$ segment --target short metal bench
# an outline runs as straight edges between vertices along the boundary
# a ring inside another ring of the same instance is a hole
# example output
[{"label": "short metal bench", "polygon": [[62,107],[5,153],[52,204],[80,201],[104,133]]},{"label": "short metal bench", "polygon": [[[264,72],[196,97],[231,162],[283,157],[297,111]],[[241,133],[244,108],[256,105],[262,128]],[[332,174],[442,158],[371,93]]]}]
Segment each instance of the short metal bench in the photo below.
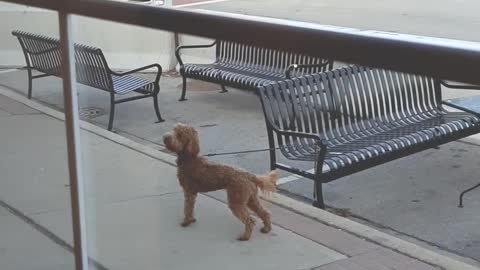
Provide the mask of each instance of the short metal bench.
[{"label": "short metal bench", "polygon": [[[185,100],[187,78],[191,78],[220,84],[222,88],[222,92],[226,92],[225,86],[235,87],[240,89],[256,91],[258,86],[276,81],[284,80],[293,77],[322,71],[331,70],[333,66],[333,61],[321,58],[295,53],[264,48],[254,46],[235,42],[221,40],[217,40],[209,45],[201,45],[179,46],[176,50],[176,57],[180,66],[180,70],[183,80],[183,87],[180,101]],[[185,64],[180,55],[180,51],[184,49],[202,48],[215,47],[216,51],[216,58],[214,62],[210,64]]]},{"label": "short metal bench", "polygon": [[[258,87],[265,117],[270,151],[270,161],[271,169],[278,168],[314,180],[315,186],[314,194],[315,198],[314,206],[324,208],[322,184],[402,157],[480,132],[480,115],[463,110],[459,112],[448,111],[444,108],[442,98],[441,85],[452,86],[443,81],[423,76],[407,74],[399,72],[355,66],[349,66],[322,73],[313,74],[274,83]],[[278,147],[287,160],[314,161],[314,170],[304,170],[277,162],[275,148]]]},{"label": "short metal bench", "polygon": [[[115,105],[121,103],[129,101],[151,97],[153,98],[153,103],[158,122],[163,122],[158,105],[159,81],[162,71],[161,66],[157,64],[153,64],[126,72],[121,73],[112,71],[108,65],[101,49],[94,47],[79,44],[75,44],[74,49],[77,82],[86,85],[106,91],[110,93],[110,112],[109,117],[108,130],[112,130],[115,109]],[[18,38],[26,60],[28,76],[28,98],[32,98],[32,80],[48,76],[62,77],[62,55],[58,39],[20,31],[13,31],[12,34]],[[155,81],[153,81],[130,75],[130,74],[152,68],[157,68]],[[115,99],[115,95],[124,95],[133,92],[140,93],[140,95],[119,99]],[[34,70],[43,74],[37,75],[33,75]]]}]

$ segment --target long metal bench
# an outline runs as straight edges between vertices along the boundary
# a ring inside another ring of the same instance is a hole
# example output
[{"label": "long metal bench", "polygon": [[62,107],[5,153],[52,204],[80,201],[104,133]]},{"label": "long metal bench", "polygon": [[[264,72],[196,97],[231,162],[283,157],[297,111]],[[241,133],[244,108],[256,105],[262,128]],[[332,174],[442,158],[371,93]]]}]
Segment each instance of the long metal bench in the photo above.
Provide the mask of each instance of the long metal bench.
[{"label": "long metal bench", "polygon": [[[270,152],[270,165],[272,169],[278,168],[314,180],[314,206],[325,208],[322,191],[322,184],[402,157],[480,132],[480,114],[463,110],[459,107],[460,111],[447,111],[443,105],[448,103],[442,101],[441,85],[449,87],[458,87],[442,81],[423,76],[357,66],[349,66],[322,73],[318,73],[273,83],[259,87],[259,92],[266,121]],[[275,148],[277,147],[286,159],[314,162],[314,170],[304,170],[277,162]]]},{"label": "long metal bench", "polygon": [[[129,101],[151,97],[153,98],[153,103],[158,122],[163,122],[158,105],[159,81],[162,71],[161,65],[153,64],[129,71],[120,73],[111,70],[108,65],[101,49],[94,47],[79,44],[75,44],[74,48],[77,82],[82,84],[106,91],[110,93],[110,112],[109,117],[108,130],[112,130],[115,109],[115,105]],[[32,80],[48,76],[62,77],[62,55],[60,47],[60,43],[58,39],[20,31],[13,31],[12,34],[18,38],[26,60],[28,76],[28,98],[32,98]],[[152,68],[157,68],[155,80],[153,81],[130,75],[137,72]],[[142,94],[120,99],[115,99],[115,95],[124,95],[133,92]],[[37,75],[33,75],[34,69],[42,74]]]},{"label": "long metal bench", "polygon": [[[322,71],[331,70],[333,66],[333,61],[326,59],[320,58],[289,52],[257,47],[251,45],[228,41],[221,40],[217,40],[210,45],[199,45],[179,46],[176,50],[176,57],[180,66],[180,70],[183,80],[183,86],[180,101],[186,100],[187,78],[191,78],[220,84],[222,88],[222,92],[227,92],[225,86],[235,87],[240,89],[256,91],[258,86],[276,81],[280,81],[293,77]],[[204,48],[215,47],[216,53],[216,58],[214,62],[210,64],[185,64],[181,57],[180,52],[185,49]]]}]

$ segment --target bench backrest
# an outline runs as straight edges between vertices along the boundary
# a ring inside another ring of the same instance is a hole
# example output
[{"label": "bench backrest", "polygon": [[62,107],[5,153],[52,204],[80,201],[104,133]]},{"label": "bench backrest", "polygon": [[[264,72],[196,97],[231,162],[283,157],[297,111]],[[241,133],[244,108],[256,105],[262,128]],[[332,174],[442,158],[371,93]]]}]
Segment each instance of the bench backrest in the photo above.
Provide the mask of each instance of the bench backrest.
[{"label": "bench backrest", "polygon": [[76,70],[77,82],[96,88],[108,91],[113,90],[113,85],[111,71],[108,65],[101,49],[94,47],[79,44],[75,44],[75,58]]},{"label": "bench backrest", "polygon": [[302,54],[283,51],[265,48],[229,41],[217,40],[216,51],[216,55],[217,61],[225,63],[240,64],[246,67],[251,67],[257,70],[263,70],[276,73],[283,75],[288,67],[293,64],[304,65],[316,65],[328,62],[330,63],[323,67],[313,67],[294,70],[291,75],[294,76],[299,76],[312,73],[321,72],[332,69],[333,62],[322,58],[309,56]]},{"label": "bench backrest", "polygon": [[324,138],[334,141],[348,134],[354,134],[356,130],[367,130],[380,124],[388,124],[410,116],[423,117],[437,113],[441,108],[441,89],[438,82],[428,77],[392,71],[356,66],[349,66],[327,72],[314,74],[261,86],[259,90],[267,123],[281,129],[321,134]]},{"label": "bench backrest", "polygon": [[42,72],[50,75],[61,76],[61,62],[62,57],[58,39],[48,37],[29,33],[21,31],[13,31],[12,34],[17,37],[24,53],[26,60],[28,66]]},{"label": "bench backrest", "polygon": [[[59,39],[34,34],[21,31],[13,31],[12,34],[18,38],[26,59],[28,66],[46,74],[57,76],[61,76],[62,55]],[[78,44],[74,44],[74,50],[77,82],[99,89],[110,91],[113,87],[111,72],[106,61],[101,49],[94,47]]]}]

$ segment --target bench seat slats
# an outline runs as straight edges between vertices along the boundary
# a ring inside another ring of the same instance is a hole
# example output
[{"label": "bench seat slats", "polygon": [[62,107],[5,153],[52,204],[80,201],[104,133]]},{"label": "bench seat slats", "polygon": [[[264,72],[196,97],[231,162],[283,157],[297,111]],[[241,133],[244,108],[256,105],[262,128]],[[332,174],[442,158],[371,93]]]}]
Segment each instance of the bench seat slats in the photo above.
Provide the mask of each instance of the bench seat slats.
[{"label": "bench seat slats", "polygon": [[[386,127],[359,132],[357,134],[335,141],[327,141],[328,145],[328,150],[325,162],[329,162],[329,157],[338,157],[346,153],[357,152],[358,156],[364,153],[370,153],[375,156],[378,153],[393,151],[425,142],[428,142],[436,139],[440,136],[448,136],[462,131],[480,124],[480,118],[471,115],[467,113],[461,113],[451,112],[422,121],[416,122],[412,124],[400,126],[396,128],[390,128]],[[301,147],[297,143],[298,148],[293,148],[281,144],[280,149],[287,158],[294,160],[315,161],[318,154],[313,146],[315,141],[309,140],[310,148]]]},{"label": "bench seat slats", "polygon": [[255,90],[258,86],[269,83],[273,81],[285,79],[284,77],[282,78],[279,74],[263,72],[261,78],[256,70],[242,68],[242,66],[219,63],[214,64],[206,65],[200,65],[186,64],[184,71],[186,75],[192,78],[196,78],[206,80],[211,82],[228,84],[229,85],[246,87],[251,90]]},{"label": "bench seat slats", "polygon": [[125,75],[127,76],[120,76],[112,75],[113,85],[113,91],[118,94],[126,94],[133,91],[140,89],[147,90],[145,91],[153,92],[154,86],[155,86],[153,82],[145,79],[133,76]]},{"label": "bench seat slats", "polygon": [[[192,78],[212,82],[245,90],[249,90],[256,91],[258,86],[287,79],[286,75],[287,71],[291,77],[329,70],[333,68],[333,62],[329,60],[317,57],[313,57],[301,54],[258,47],[246,44],[231,41],[217,40],[214,44],[210,45],[188,46],[181,46],[177,48],[177,58],[180,64],[180,71],[184,79],[182,95],[180,100],[185,100],[186,84],[186,78]],[[179,54],[179,50],[185,48],[206,48],[204,47],[216,46],[216,57],[214,62],[210,64],[184,64]],[[295,64],[298,65],[310,65],[307,67],[299,66],[295,68],[291,66]]]}]

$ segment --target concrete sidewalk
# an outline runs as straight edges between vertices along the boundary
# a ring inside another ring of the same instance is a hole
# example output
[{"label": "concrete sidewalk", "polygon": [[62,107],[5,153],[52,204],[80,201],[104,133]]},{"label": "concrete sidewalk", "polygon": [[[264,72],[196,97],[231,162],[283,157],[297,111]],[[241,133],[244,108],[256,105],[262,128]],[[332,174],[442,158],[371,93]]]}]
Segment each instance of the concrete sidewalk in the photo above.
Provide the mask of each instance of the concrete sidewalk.
[{"label": "concrete sidewalk", "polygon": [[[230,213],[226,205],[222,201],[224,192],[201,195],[198,200],[197,213],[198,222],[189,228],[179,227],[182,215],[182,195],[175,176],[176,168],[172,165],[173,157],[151,150],[145,149],[126,139],[83,122],[84,128],[81,132],[84,170],[87,194],[87,218],[90,255],[98,269],[285,269],[293,270],[310,269],[374,269],[439,269],[431,262],[427,264],[414,257],[405,255],[326,224],[338,221],[317,220],[323,211],[304,205],[307,210],[300,214],[297,205],[290,205],[296,212],[275,204],[268,204],[276,227],[270,235],[262,235],[257,228],[250,242],[239,242],[234,239],[242,231],[242,226]],[[69,192],[66,162],[64,128],[61,113],[51,112],[56,118],[28,107],[0,94],[0,170],[3,176],[0,185],[0,262],[7,262],[8,269],[64,269],[72,267],[72,257],[69,251],[72,239],[69,205]],[[468,269],[470,266],[448,258],[450,269]],[[443,259],[438,255],[440,265]]]}]

